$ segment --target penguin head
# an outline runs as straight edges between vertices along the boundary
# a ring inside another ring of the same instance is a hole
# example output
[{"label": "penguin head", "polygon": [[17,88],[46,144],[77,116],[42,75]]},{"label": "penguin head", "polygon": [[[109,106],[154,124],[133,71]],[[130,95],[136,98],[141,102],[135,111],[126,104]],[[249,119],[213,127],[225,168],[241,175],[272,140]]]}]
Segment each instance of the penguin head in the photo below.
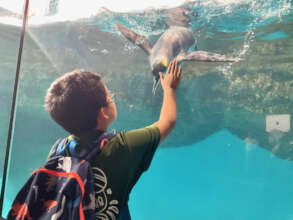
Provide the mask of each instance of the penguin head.
[{"label": "penguin head", "polygon": [[155,94],[156,89],[158,85],[158,83],[160,79],[159,73],[161,72],[164,73],[166,72],[168,64],[167,60],[166,60],[162,59],[164,60],[156,60],[156,61],[152,63],[152,67],[153,81],[153,88],[152,93]]},{"label": "penguin head", "polygon": [[158,60],[154,62],[153,61],[152,68],[152,72],[154,77],[159,77],[159,74],[160,72],[165,73],[167,69],[168,64],[167,60]]}]

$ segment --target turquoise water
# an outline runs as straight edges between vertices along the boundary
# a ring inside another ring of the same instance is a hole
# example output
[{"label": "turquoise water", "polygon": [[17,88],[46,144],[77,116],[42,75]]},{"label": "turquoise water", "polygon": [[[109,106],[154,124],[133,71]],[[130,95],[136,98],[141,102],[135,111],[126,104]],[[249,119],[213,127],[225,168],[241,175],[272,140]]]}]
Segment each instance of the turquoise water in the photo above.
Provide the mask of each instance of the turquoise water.
[{"label": "turquoise water", "polygon": [[200,143],[178,149],[161,149],[156,154],[150,170],[142,178],[131,195],[130,206],[134,219],[232,219],[242,220],[249,219],[291,219],[293,214],[292,209],[292,188],[293,180],[292,176],[293,170],[292,162],[281,160],[255,145],[247,144],[224,130]]},{"label": "turquoise water", "polygon": [[[242,61],[235,64],[187,62],[183,65],[183,77],[177,93],[178,111],[178,120],[175,129],[156,152],[152,165],[135,187],[130,197],[130,208],[134,220],[165,219],[248,219],[289,220],[293,218],[292,208],[293,196],[292,184],[293,180],[293,135],[289,119],[268,122],[268,116],[280,115],[285,118],[292,115],[293,103],[293,18],[291,1],[272,1],[233,1],[225,4],[221,1],[190,2],[183,5],[190,20],[188,26],[193,32],[197,40],[197,49],[219,53],[242,58]],[[121,13],[103,10],[93,16],[82,16],[78,19],[67,21],[53,14],[59,10],[52,10],[50,15],[42,15],[37,19],[30,17],[28,31],[25,38],[10,158],[3,216],[5,216],[16,193],[33,170],[42,165],[52,144],[58,137],[68,135],[53,123],[43,108],[44,97],[47,89],[55,78],[76,68],[82,68],[101,73],[105,83],[114,93],[118,111],[118,118],[111,128],[115,128],[119,131],[143,127],[156,121],[159,115],[162,98],[162,91],[159,85],[155,96],[151,94],[152,78],[148,58],[141,49],[128,42],[116,29],[114,23],[119,22],[147,37],[154,43],[173,21],[174,16],[178,21],[181,16],[166,9]],[[20,31],[20,27],[10,22],[18,16],[2,8],[0,0],[0,175],[3,166]],[[41,8],[33,5],[38,1],[32,1],[32,9]],[[2,17],[8,16],[9,23]],[[268,131],[267,126],[275,128]],[[63,14],[61,8],[58,13]],[[40,24],[33,23],[37,20]]]}]

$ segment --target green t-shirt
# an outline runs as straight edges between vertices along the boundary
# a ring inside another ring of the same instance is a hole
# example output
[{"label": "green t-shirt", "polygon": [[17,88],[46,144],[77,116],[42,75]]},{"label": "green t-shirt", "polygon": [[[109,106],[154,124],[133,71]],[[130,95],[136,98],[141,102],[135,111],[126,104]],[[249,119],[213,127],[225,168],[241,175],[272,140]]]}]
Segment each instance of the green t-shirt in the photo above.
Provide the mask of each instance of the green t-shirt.
[{"label": "green t-shirt", "polygon": [[[155,126],[150,126],[140,129],[121,132],[114,137],[104,146],[99,154],[90,161],[92,168],[95,186],[96,212],[97,217],[101,217],[105,216],[111,217],[111,215],[117,216],[120,209],[126,205],[129,197],[130,192],[143,172],[148,169],[152,160],[155,151],[160,141],[160,134],[159,129]],[[83,138],[75,138],[84,144],[100,135],[102,133],[96,132]],[[83,144],[78,145],[83,147]]]}]

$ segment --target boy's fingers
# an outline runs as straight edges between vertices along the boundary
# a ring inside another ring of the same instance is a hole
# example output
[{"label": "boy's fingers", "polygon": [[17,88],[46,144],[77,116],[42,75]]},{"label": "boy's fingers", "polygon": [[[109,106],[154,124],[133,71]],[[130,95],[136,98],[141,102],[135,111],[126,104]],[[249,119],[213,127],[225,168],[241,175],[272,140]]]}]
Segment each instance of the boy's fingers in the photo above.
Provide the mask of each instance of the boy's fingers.
[{"label": "boy's fingers", "polygon": [[169,65],[167,73],[169,74],[172,70],[173,62],[172,60]]},{"label": "boy's fingers", "polygon": [[170,71],[171,66],[172,62],[171,61],[167,69],[166,73],[167,75]]},{"label": "boy's fingers", "polygon": [[174,61],[174,70],[175,76],[177,74],[178,68],[178,63],[176,59]]},{"label": "boy's fingers", "polygon": [[162,72],[159,72],[159,74],[162,82],[163,79],[164,81],[164,76]]},{"label": "boy's fingers", "polygon": [[172,62],[171,73],[174,73],[175,65],[174,59]]},{"label": "boy's fingers", "polygon": [[180,78],[182,73],[182,67],[180,67],[178,72],[177,75],[178,73],[177,77]]}]

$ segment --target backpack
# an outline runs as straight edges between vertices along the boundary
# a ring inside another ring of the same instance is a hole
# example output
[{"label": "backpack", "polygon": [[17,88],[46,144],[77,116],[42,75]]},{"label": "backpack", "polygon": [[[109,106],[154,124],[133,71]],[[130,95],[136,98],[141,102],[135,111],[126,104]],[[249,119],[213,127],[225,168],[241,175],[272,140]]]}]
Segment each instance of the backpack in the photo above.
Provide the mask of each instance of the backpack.
[{"label": "backpack", "polygon": [[91,168],[89,161],[101,151],[106,142],[115,136],[113,133],[103,133],[99,138],[90,145],[77,153],[74,149],[78,142],[71,137],[66,143],[66,139],[58,139],[53,146],[48,159],[44,166],[34,171],[28,180],[17,195],[8,214],[7,220],[33,220],[37,219],[48,220],[64,219],[76,220],[95,219],[95,196],[94,185]]}]

